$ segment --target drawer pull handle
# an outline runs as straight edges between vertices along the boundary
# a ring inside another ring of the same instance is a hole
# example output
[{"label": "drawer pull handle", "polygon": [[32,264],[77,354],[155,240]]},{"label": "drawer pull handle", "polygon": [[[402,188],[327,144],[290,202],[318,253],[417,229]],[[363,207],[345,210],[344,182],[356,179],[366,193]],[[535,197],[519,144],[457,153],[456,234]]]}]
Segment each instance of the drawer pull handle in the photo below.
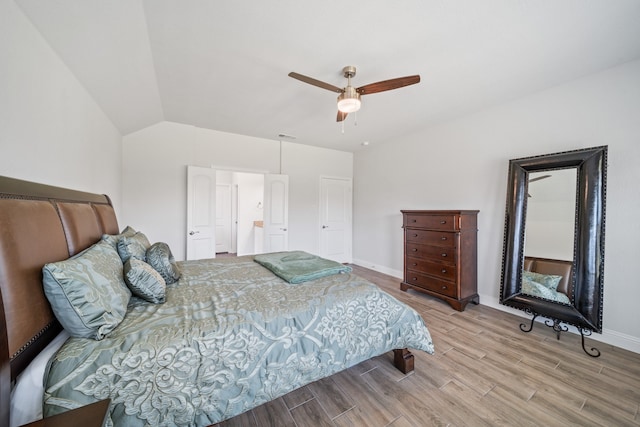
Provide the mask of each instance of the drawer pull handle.
[{"label": "drawer pull handle", "polygon": [[413,248],[412,251],[416,252],[419,250],[417,248]]},{"label": "drawer pull handle", "polygon": [[417,281],[417,278],[415,277],[412,278],[413,281]]},{"label": "drawer pull handle", "polygon": [[442,286],[442,290],[446,290],[447,288],[447,286]]},{"label": "drawer pull handle", "polygon": [[448,255],[446,253],[442,253],[441,255],[442,257],[446,257]]},{"label": "drawer pull handle", "polygon": [[417,266],[417,263],[413,263],[412,266]]},{"label": "drawer pull handle", "polygon": [[416,219],[412,219],[411,223],[412,221],[414,223],[418,221]]},{"label": "drawer pull handle", "polygon": [[447,237],[441,237],[442,242],[443,241],[446,241],[447,239]]},{"label": "drawer pull handle", "polygon": [[418,237],[418,234],[414,234],[413,237]]},{"label": "drawer pull handle", "polygon": [[446,224],[446,220],[442,220],[441,222],[440,220],[440,224]]},{"label": "drawer pull handle", "polygon": [[446,273],[448,271],[446,269],[442,269],[441,271],[442,273]]}]

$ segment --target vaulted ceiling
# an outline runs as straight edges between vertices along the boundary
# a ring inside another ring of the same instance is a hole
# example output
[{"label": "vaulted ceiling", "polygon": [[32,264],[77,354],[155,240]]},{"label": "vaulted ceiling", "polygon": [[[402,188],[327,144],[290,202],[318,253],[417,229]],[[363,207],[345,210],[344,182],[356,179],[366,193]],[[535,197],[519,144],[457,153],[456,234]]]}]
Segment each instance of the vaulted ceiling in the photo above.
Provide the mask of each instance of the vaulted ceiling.
[{"label": "vaulted ceiling", "polygon": [[[15,0],[25,14],[81,82],[124,136],[163,120],[275,140],[283,133],[296,137],[295,142],[349,151],[357,151],[366,140],[371,145],[388,142],[432,125],[531,94],[640,57],[640,0],[623,0],[381,0],[323,1],[265,0]],[[422,76],[420,84],[363,97],[361,111],[350,115],[343,124],[336,122],[336,94],[287,77],[291,70],[343,88],[347,84],[340,70],[349,64],[358,67],[353,86],[414,74]]]}]

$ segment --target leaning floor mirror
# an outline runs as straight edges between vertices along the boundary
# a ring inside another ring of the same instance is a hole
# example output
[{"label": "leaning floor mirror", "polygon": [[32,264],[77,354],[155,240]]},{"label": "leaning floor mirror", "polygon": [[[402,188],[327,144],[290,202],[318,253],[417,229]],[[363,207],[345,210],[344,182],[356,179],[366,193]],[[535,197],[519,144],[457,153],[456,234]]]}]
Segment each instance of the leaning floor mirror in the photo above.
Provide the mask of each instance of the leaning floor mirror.
[{"label": "leaning floor mirror", "polygon": [[585,336],[602,332],[603,288],[607,146],[597,147],[510,160],[508,178],[500,303],[524,311],[532,316],[530,325],[520,324],[522,332],[530,332],[538,315],[545,318],[545,324],[554,329],[559,340],[561,332],[570,330],[566,324],[575,326],[581,334],[583,351],[590,356],[597,357],[601,354],[597,348],[585,348]]}]

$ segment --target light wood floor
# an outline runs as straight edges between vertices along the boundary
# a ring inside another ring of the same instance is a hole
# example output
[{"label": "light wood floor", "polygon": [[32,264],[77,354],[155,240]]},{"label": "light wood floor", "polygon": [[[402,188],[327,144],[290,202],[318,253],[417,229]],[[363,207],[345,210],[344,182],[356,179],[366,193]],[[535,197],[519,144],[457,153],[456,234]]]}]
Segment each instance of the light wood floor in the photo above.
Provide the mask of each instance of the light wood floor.
[{"label": "light wood floor", "polygon": [[598,358],[589,357],[581,349],[579,336],[565,332],[558,341],[552,329],[536,322],[531,333],[522,333],[518,326],[524,319],[485,306],[469,304],[464,312],[453,311],[449,305],[431,297],[411,291],[400,292],[398,279],[355,266],[354,271],[410,305],[424,317],[432,336],[436,351],[434,356],[415,351],[415,371],[405,376],[393,367],[391,353],[367,361],[347,370],[294,391],[283,397],[219,424],[219,427],[248,426],[364,426],[368,427],[451,426],[640,426],[640,355],[588,339],[587,346],[597,347],[603,354]]}]

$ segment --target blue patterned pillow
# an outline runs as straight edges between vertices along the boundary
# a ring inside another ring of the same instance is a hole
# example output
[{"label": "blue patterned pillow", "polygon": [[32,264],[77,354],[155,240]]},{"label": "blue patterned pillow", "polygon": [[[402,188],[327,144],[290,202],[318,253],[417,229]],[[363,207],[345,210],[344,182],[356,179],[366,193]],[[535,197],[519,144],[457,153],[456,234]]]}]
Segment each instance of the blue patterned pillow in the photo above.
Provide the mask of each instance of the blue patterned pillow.
[{"label": "blue patterned pillow", "polygon": [[132,257],[144,261],[146,260],[146,251],[151,246],[146,236],[141,232],[136,232],[133,236],[123,236],[118,242],[117,247],[118,251],[123,263]]},{"label": "blue patterned pillow", "polygon": [[122,230],[120,234],[114,235],[104,234],[101,238],[109,243],[117,250],[118,246],[118,242],[124,237],[128,237],[133,236],[136,232],[132,227],[128,226]]},{"label": "blue patterned pillow", "polygon": [[521,291],[526,294],[567,304],[571,303],[570,302],[569,297],[565,294],[549,288],[546,286],[534,281],[523,275]]},{"label": "blue patterned pillow", "polygon": [[43,268],[43,288],[56,317],[71,336],[101,340],[120,324],[126,313],[131,294],[123,279],[123,267],[119,255],[109,242],[102,240],[84,251],[64,261],[46,264]]},{"label": "blue patterned pillow", "polygon": [[167,284],[171,284],[177,281],[181,275],[181,271],[177,265],[169,247],[166,243],[160,242],[156,242],[146,251],[146,260],[164,279]]},{"label": "blue patterned pillow", "polygon": [[126,283],[133,294],[150,302],[156,304],[160,304],[165,302],[166,290],[166,284],[161,275],[148,264],[135,258],[130,258],[124,265],[124,278]]},{"label": "blue patterned pillow", "polygon": [[525,277],[529,280],[539,283],[547,288],[555,291],[557,288],[563,276],[555,275],[549,275],[523,270],[523,281]]}]

